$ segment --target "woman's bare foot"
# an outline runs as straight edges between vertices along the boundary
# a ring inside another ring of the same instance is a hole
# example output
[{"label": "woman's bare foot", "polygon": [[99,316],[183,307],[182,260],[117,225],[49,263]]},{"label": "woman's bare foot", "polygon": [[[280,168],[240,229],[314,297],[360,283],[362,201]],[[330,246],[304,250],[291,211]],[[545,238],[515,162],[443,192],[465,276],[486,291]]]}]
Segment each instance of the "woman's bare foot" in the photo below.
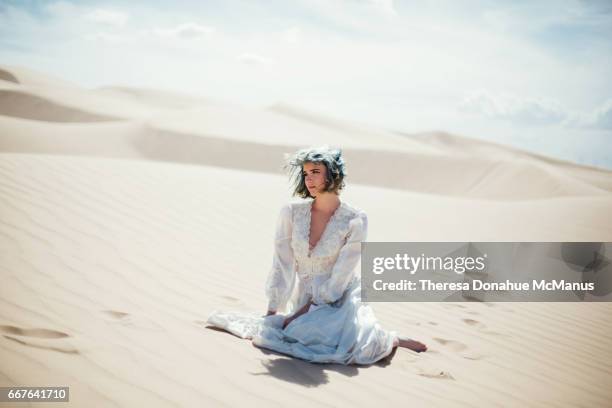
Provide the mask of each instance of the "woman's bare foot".
[{"label": "woman's bare foot", "polygon": [[423,352],[427,350],[427,346],[424,344],[418,341],[406,338],[399,337],[393,345],[396,346],[407,348],[412,350],[416,352]]}]

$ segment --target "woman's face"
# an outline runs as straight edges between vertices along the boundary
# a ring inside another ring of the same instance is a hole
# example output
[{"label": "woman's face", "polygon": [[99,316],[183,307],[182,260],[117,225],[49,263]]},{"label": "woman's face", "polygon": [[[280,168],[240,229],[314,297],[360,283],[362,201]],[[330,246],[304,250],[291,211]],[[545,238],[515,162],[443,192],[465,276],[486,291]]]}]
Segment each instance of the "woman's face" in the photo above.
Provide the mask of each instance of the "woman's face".
[{"label": "woman's face", "polygon": [[326,182],[325,184],[326,174],[326,166],[321,163],[312,163],[308,162],[303,164],[303,172],[305,179],[305,183],[308,190],[311,196],[315,197],[320,194],[325,190]]}]

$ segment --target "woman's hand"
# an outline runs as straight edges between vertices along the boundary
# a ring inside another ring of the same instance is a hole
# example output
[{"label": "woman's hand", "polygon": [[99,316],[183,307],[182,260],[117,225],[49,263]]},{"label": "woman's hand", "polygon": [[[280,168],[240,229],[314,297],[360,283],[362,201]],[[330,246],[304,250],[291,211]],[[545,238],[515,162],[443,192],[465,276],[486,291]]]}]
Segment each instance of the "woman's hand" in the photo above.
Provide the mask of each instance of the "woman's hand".
[{"label": "woman's hand", "polygon": [[282,329],[284,329],[296,318],[295,315],[293,316],[291,316],[285,319],[282,326]]},{"label": "woman's hand", "polygon": [[270,310],[268,310],[265,316],[267,317],[268,316],[275,315],[276,313],[276,311]]},{"label": "woman's hand", "polygon": [[311,300],[303,306],[293,315],[285,319],[285,320],[282,327],[284,330],[292,321],[296,319],[300,316],[308,312],[309,308],[313,304]]}]

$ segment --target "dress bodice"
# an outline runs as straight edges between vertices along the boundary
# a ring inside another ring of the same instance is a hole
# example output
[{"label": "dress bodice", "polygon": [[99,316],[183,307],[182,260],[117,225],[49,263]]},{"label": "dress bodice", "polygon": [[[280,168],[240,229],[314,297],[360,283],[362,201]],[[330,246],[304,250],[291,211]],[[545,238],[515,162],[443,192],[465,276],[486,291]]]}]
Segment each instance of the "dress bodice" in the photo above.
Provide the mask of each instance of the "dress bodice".
[{"label": "dress bodice", "polygon": [[291,245],[294,255],[295,269],[300,279],[308,279],[318,275],[322,275],[331,273],[332,268],[336,261],[341,248],[345,242],[349,227],[349,221],[357,215],[358,211],[350,207],[342,201],[330,218],[319,240],[311,251],[310,246],[310,233],[312,213],[312,200],[293,204],[292,215],[293,227]]},{"label": "dress bodice", "polygon": [[311,251],[309,243],[313,200],[288,203],[282,208],[277,225],[274,260],[266,286],[266,292],[270,300],[269,307],[273,310],[280,308],[290,299],[295,285],[297,292],[293,298],[294,303],[301,303],[309,298],[316,304],[333,302],[339,298],[353,276],[360,257],[361,242],[365,240],[367,229],[367,216],[363,211],[342,202],[331,216],[317,244]]}]

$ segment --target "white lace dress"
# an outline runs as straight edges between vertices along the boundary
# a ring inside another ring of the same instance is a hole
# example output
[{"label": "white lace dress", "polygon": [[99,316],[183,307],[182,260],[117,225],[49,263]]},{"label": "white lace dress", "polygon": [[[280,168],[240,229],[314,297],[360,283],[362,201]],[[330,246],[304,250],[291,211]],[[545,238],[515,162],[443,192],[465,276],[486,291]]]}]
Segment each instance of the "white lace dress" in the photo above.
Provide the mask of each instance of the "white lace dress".
[{"label": "white lace dress", "polygon": [[[254,345],[316,363],[369,364],[377,361],[391,353],[397,332],[382,329],[369,305],[361,302],[360,274],[357,267],[360,260],[361,242],[365,241],[367,232],[367,218],[366,213],[342,202],[330,219],[319,241],[313,249],[309,247],[312,199],[288,204],[282,208],[277,224],[273,264],[266,283],[266,294],[269,300],[268,309],[278,311],[276,315],[263,317],[263,313],[236,311],[213,311],[206,322],[246,339],[251,339]],[[286,328],[282,329],[283,320],[311,300],[315,303],[307,312],[291,322]]]}]

